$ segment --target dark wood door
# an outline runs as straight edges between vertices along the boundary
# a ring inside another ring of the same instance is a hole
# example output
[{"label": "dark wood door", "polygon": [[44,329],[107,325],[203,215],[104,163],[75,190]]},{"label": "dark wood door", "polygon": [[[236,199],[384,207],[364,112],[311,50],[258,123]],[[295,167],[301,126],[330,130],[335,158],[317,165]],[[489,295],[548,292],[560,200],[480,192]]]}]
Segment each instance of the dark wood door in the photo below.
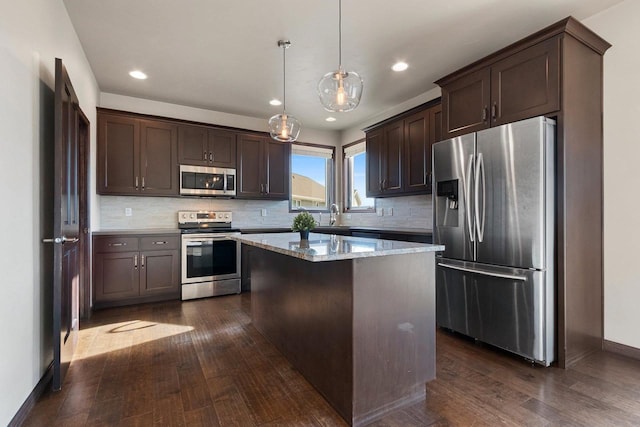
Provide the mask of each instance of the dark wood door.
[{"label": "dark wood door", "polygon": [[443,139],[442,116],[442,105],[438,104],[430,108],[428,112],[429,114],[429,124],[431,145],[442,140]]},{"label": "dark wood door", "polygon": [[99,114],[98,119],[97,181],[97,193],[102,194],[138,194],[140,186],[140,129],[139,120],[129,117],[117,115]]},{"label": "dark wood door", "polygon": [[403,121],[400,120],[396,122],[384,127],[384,131],[383,152],[381,161],[382,167],[382,185],[383,195],[390,195],[402,192],[403,178],[402,166],[403,161],[404,133]]},{"label": "dark wood door", "polygon": [[165,195],[179,195],[179,190],[178,180],[179,176],[177,158],[177,126],[160,121],[142,120],[141,124],[140,155],[140,192],[144,194]]},{"label": "dark wood door", "polygon": [[55,135],[54,164],[54,237],[44,241],[54,243],[53,288],[53,379],[52,386],[55,391],[60,389],[74,353],[78,338],[79,322],[79,282],[80,262],[79,245],[80,231],[78,178],[79,174],[79,126],[81,113],[77,97],[67,72],[61,60],[57,58],[55,62],[55,115],[54,131]]},{"label": "dark wood door", "polygon": [[237,187],[236,196],[240,198],[262,198],[264,191],[266,178],[265,173],[263,149],[263,137],[256,135],[243,134],[238,135],[237,146]]},{"label": "dark wood door", "polygon": [[180,292],[179,263],[179,251],[175,250],[158,250],[156,251],[150,251],[140,252],[140,296],[159,294],[175,293],[177,297]]},{"label": "dark wood door", "polygon": [[266,182],[266,186],[265,190],[267,199],[285,200],[289,199],[290,175],[290,156],[291,144],[284,143],[265,138],[264,147],[265,152]]},{"label": "dark wood door", "polygon": [[200,166],[207,166],[209,162],[208,128],[202,126],[180,125],[178,128],[178,155],[180,164]]},{"label": "dark wood door", "polygon": [[403,171],[404,173],[404,181],[403,192],[413,193],[430,191],[431,153],[430,126],[430,110],[424,110],[409,117],[404,120],[404,145],[405,155]]},{"label": "dark wood door", "polygon": [[380,129],[366,133],[366,193],[367,197],[374,197],[382,195],[382,186],[381,163],[383,143],[383,133],[381,128]]},{"label": "dark wood door", "polygon": [[134,252],[124,252],[102,253],[95,254],[94,259],[94,286],[95,294],[94,301],[97,303],[108,301],[113,301],[131,297],[135,297],[139,295],[140,265],[140,253],[136,251]]},{"label": "dark wood door", "polygon": [[210,164],[217,167],[232,168],[236,168],[236,133],[234,132],[221,130],[210,130],[208,133],[208,138],[209,156]]},{"label": "dark wood door", "polygon": [[489,68],[485,68],[459,78],[447,84],[442,87],[442,114],[444,135],[443,139],[484,129],[490,127],[490,94],[491,73]]},{"label": "dark wood door", "polygon": [[559,59],[560,51],[559,47],[560,39],[555,37],[514,54],[492,65],[491,70],[491,97],[492,103],[491,110],[492,126],[500,125],[553,112],[560,109],[560,102]]}]

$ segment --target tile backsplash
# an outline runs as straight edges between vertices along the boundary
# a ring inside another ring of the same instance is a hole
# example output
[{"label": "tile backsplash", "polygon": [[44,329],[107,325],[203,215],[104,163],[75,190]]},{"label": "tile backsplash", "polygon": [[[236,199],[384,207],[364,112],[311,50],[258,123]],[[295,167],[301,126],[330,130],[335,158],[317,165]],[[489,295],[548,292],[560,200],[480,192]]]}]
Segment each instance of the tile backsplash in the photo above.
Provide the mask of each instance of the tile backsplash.
[{"label": "tile backsplash", "polygon": [[[160,228],[172,229],[177,227],[177,212],[184,210],[220,210],[233,212],[233,226],[238,227],[290,227],[295,213],[289,213],[288,201],[245,200],[212,198],[179,198],[157,197],[115,196],[100,196],[100,224],[93,230],[118,230]],[[379,216],[374,213],[352,213],[350,219],[343,213],[338,218],[338,224],[356,226],[373,226],[389,228],[431,228],[432,220],[431,197],[423,195],[382,199],[377,199],[377,207],[382,208],[385,215]],[[320,215],[314,212],[313,216],[321,220],[322,225],[329,225],[329,214],[325,213]],[[125,216],[125,209],[131,209],[131,216]],[[266,209],[266,216],[262,216],[262,209]]]}]

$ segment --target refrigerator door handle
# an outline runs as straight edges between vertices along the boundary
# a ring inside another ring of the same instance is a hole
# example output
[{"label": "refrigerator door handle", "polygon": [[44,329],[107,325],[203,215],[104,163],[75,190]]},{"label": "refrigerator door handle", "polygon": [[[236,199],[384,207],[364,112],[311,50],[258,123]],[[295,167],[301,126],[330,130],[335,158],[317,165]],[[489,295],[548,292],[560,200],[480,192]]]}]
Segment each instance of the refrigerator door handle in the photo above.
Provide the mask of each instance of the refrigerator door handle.
[{"label": "refrigerator door handle", "polygon": [[475,235],[472,224],[471,215],[471,205],[470,201],[471,189],[471,179],[473,167],[473,160],[474,156],[472,153],[469,157],[469,161],[467,171],[467,178],[465,184],[465,212],[466,220],[468,228],[470,241],[473,242],[475,241]]},{"label": "refrigerator door handle", "polygon": [[512,280],[523,281],[527,281],[527,277],[525,276],[507,274],[474,269],[460,266],[447,264],[440,262],[436,265],[446,268],[477,274],[494,277]]},{"label": "refrigerator door handle", "polygon": [[[476,227],[479,243],[483,241],[484,228],[485,224],[485,205],[486,207],[485,198],[486,190],[484,168],[483,153],[478,153],[475,171],[475,213]],[[480,203],[479,193],[480,185],[480,177],[482,181],[482,215],[480,215],[479,205]]]}]

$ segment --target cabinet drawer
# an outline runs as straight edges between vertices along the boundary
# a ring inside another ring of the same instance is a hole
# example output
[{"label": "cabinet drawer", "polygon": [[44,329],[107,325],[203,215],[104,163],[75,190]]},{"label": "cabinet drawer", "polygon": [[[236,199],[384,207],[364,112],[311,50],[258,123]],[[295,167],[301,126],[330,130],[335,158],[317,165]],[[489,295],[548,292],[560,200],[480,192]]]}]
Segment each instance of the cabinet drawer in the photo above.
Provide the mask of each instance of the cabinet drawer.
[{"label": "cabinet drawer", "polygon": [[123,252],[138,251],[138,237],[112,236],[98,236],[94,238],[94,252],[98,253],[119,252]]},{"label": "cabinet drawer", "polygon": [[180,243],[180,235],[155,235],[153,236],[146,236],[140,238],[140,250],[148,251],[149,250],[158,250],[179,249]]}]

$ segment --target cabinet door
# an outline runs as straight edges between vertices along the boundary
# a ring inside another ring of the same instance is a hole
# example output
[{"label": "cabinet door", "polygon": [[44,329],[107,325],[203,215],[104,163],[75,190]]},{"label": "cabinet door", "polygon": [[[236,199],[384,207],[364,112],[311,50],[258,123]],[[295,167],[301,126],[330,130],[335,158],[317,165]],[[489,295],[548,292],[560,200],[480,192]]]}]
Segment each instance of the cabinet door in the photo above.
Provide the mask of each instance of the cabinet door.
[{"label": "cabinet door", "polygon": [[236,196],[240,198],[259,198],[263,197],[264,189],[265,185],[263,159],[263,137],[255,135],[243,134],[238,135],[237,150],[237,183]]},{"label": "cabinet door", "polygon": [[428,110],[429,116],[430,141],[431,145],[442,140],[443,139],[442,120],[442,104],[437,105],[432,107]]},{"label": "cabinet door", "polygon": [[178,296],[180,292],[179,261],[179,251],[175,250],[160,250],[156,251],[144,251],[140,253],[140,295],[144,296],[158,294],[174,294]]},{"label": "cabinet door", "polygon": [[442,87],[442,114],[444,135],[444,139],[484,129],[490,126],[489,112],[490,104],[490,69],[486,68],[464,76]]},{"label": "cabinet door", "polygon": [[236,133],[234,132],[221,130],[210,130],[208,134],[209,148],[209,158],[212,165],[217,167],[234,168],[236,167]]},{"label": "cabinet door", "polygon": [[492,126],[500,125],[557,111],[560,107],[559,64],[559,46],[560,40],[556,37],[530,47],[492,65],[491,72]]},{"label": "cabinet door", "polygon": [[381,160],[383,173],[382,175],[383,179],[382,185],[383,195],[389,195],[402,192],[402,185],[403,177],[402,169],[404,146],[404,132],[403,121],[401,120],[384,127],[383,155]]},{"label": "cabinet door", "polygon": [[426,110],[415,114],[409,117],[404,120],[404,140],[405,158],[403,170],[404,172],[404,183],[403,192],[411,193],[426,192],[430,191],[431,153],[430,126],[430,110]]},{"label": "cabinet door", "polygon": [[367,197],[376,197],[382,195],[382,178],[381,171],[382,167],[381,163],[383,144],[383,131],[381,129],[366,133],[366,193]]},{"label": "cabinet door", "polygon": [[179,175],[177,159],[177,126],[168,123],[157,121],[143,120],[141,124],[140,160],[141,168],[141,194],[166,195],[179,195],[178,179]]},{"label": "cabinet door", "polygon": [[208,129],[202,126],[180,125],[178,128],[178,156],[180,164],[200,166],[207,166],[209,162],[208,133]]},{"label": "cabinet door", "polygon": [[139,138],[140,134],[139,120],[119,115],[98,114],[98,119],[97,169],[97,193],[102,194],[138,194],[140,182],[139,158],[140,148]]},{"label": "cabinet door", "polygon": [[139,296],[139,263],[140,261],[138,252],[115,252],[113,253],[97,253],[94,257],[94,302],[99,303],[99,302],[112,301]]},{"label": "cabinet door", "polygon": [[289,198],[290,176],[290,154],[291,144],[279,142],[269,139],[265,139],[266,175],[266,195],[269,199],[286,200]]}]

